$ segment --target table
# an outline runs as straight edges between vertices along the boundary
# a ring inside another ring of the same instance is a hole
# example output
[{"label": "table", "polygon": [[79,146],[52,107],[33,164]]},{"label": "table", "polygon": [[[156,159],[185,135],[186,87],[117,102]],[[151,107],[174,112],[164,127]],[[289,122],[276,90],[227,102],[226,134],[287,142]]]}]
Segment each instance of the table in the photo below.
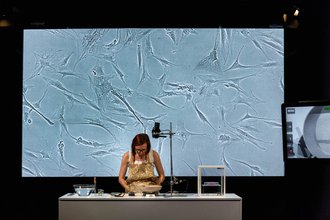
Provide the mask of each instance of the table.
[{"label": "table", "polygon": [[143,195],[130,196],[126,194],[122,197],[116,197],[108,192],[101,195],[96,194],[92,194],[88,196],[80,196],[74,193],[68,193],[58,198],[59,206],[59,220],[104,220],[106,219],[135,220],[139,219],[144,220],[166,220],[176,219],[203,220],[242,220],[242,198],[232,193],[227,193],[223,195],[201,195],[189,193],[183,194],[175,194]]}]

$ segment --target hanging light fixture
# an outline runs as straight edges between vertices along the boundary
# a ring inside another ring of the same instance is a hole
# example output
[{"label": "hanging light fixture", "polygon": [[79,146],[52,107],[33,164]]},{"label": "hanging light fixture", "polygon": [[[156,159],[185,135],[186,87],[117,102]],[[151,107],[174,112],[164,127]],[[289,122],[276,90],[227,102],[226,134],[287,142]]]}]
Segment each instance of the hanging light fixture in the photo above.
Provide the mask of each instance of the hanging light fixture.
[{"label": "hanging light fixture", "polygon": [[0,7],[0,28],[4,27],[8,27],[13,25],[12,20],[12,13],[13,15],[11,7],[9,7],[9,6],[5,4],[4,6]]}]

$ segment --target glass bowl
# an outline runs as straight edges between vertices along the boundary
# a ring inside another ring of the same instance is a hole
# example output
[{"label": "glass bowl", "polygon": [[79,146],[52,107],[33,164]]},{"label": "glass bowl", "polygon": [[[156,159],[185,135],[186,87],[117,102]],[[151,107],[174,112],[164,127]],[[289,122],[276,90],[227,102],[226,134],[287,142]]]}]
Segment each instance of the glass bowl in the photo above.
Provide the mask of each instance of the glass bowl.
[{"label": "glass bowl", "polygon": [[93,192],[95,191],[95,186],[92,184],[74,184],[73,186],[76,193],[80,196],[88,196]]}]

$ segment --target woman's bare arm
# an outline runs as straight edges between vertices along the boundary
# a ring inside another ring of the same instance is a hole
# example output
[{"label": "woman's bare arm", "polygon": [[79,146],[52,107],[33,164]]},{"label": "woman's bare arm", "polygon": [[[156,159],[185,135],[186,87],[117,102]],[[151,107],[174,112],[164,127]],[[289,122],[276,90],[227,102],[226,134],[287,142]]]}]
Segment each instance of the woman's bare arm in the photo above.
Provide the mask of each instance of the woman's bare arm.
[{"label": "woman's bare arm", "polygon": [[154,161],[158,175],[159,176],[157,184],[160,185],[162,184],[165,179],[165,177],[164,170],[162,165],[161,160],[158,153],[155,151],[153,151]]},{"label": "woman's bare arm", "polygon": [[129,152],[126,152],[123,156],[122,158],[119,174],[118,180],[121,185],[125,190],[125,191],[129,191],[129,188],[125,178],[126,176],[126,174],[128,166]]}]

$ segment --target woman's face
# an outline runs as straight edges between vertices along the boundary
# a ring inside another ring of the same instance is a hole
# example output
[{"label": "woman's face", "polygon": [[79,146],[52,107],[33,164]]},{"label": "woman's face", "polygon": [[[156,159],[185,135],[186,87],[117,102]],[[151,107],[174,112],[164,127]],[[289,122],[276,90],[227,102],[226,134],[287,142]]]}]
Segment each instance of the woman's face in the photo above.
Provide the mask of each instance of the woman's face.
[{"label": "woman's face", "polygon": [[145,143],[141,145],[136,145],[135,148],[135,152],[140,156],[142,156],[146,154],[147,150],[147,143]]}]

